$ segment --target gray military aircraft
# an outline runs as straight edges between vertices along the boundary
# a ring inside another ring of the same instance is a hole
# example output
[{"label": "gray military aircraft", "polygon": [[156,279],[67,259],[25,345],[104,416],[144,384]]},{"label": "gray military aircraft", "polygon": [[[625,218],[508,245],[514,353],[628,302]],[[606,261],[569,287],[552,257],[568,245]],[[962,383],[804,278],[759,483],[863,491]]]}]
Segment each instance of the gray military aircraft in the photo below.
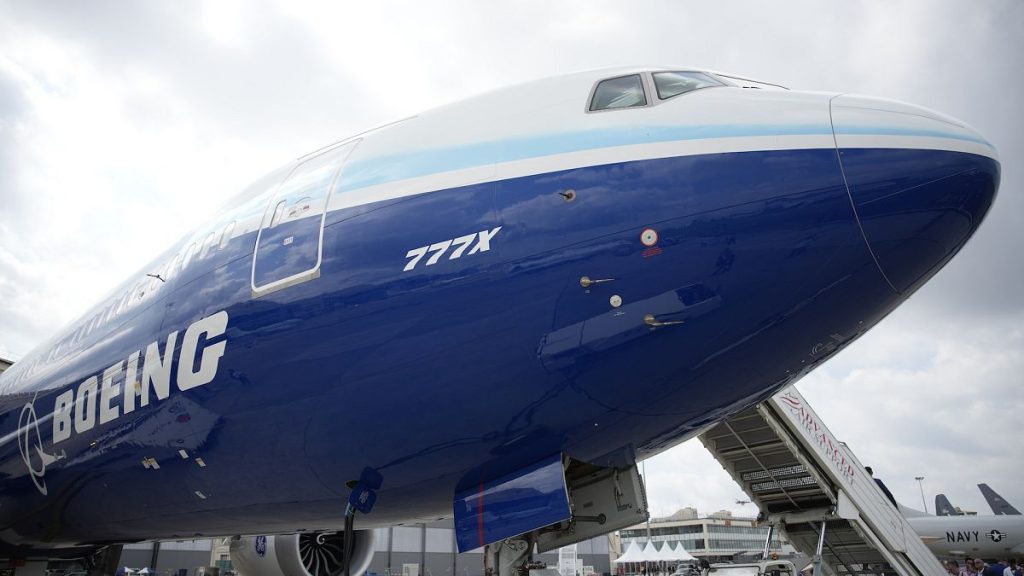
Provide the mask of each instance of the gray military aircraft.
[{"label": "gray military aircraft", "polygon": [[972,556],[987,559],[998,559],[1024,554],[1024,517],[1011,505],[985,484],[978,484],[995,515],[966,515],[951,504],[944,494],[936,496],[936,516],[899,504],[900,510],[928,548],[940,558],[956,556]]}]

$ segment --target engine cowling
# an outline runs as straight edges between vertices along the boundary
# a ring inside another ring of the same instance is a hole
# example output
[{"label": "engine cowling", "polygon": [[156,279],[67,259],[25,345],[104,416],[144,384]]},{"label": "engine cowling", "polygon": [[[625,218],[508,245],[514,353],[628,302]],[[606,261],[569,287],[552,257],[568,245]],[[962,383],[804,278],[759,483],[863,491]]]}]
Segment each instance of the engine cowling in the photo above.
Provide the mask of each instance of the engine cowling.
[{"label": "engine cowling", "polygon": [[[233,564],[242,576],[336,576],[342,573],[344,566],[345,534],[341,532],[309,532],[300,534],[235,537],[230,544],[230,555]],[[374,532],[370,530],[356,530],[353,534],[352,560],[350,566],[350,576],[361,576],[369,566],[374,552]]]}]

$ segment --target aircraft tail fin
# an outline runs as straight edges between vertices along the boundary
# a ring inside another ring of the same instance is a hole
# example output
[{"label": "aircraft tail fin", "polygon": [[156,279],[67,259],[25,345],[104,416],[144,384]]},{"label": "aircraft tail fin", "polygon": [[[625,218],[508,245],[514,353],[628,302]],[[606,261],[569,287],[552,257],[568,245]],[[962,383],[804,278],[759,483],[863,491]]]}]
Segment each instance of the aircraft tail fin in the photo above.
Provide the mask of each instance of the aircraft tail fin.
[{"label": "aircraft tail fin", "polygon": [[1021,513],[987,485],[984,483],[978,485],[979,488],[995,515],[1020,515]]},{"label": "aircraft tail fin", "polygon": [[958,512],[948,499],[945,494],[938,494],[935,498],[935,508],[937,516],[952,516],[959,515]]}]

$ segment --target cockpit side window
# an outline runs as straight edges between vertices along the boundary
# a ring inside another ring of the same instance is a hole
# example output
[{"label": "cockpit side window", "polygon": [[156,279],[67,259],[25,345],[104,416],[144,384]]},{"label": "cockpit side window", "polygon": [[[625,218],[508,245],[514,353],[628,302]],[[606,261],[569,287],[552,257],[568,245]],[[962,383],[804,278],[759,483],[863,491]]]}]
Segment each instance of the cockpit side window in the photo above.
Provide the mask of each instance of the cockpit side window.
[{"label": "cockpit side window", "polygon": [[603,80],[597,84],[590,102],[589,110],[594,111],[643,106],[648,104],[640,74],[625,76]]},{"label": "cockpit side window", "polygon": [[741,88],[752,89],[785,90],[789,90],[787,87],[777,84],[734,76],[716,73],[716,76]]},{"label": "cockpit side window", "polygon": [[655,72],[653,78],[659,99],[665,100],[684,93],[704,88],[725,85],[724,83],[706,74],[699,72]]}]

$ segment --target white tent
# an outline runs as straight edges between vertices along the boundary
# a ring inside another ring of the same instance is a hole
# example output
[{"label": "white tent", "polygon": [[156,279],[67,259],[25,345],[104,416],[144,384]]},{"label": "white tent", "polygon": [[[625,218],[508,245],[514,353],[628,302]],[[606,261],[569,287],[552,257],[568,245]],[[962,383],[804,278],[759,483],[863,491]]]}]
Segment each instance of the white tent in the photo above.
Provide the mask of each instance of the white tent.
[{"label": "white tent", "polygon": [[657,549],[654,546],[652,541],[648,541],[643,550],[641,558],[642,561],[648,561],[655,562],[660,560]]},{"label": "white tent", "polygon": [[686,562],[687,561],[696,561],[697,559],[687,552],[681,542],[678,542],[674,551],[674,559],[677,560]]},{"label": "white tent", "polygon": [[636,541],[632,541],[624,554],[613,561],[616,563],[637,562],[643,561],[642,557],[642,552]]},{"label": "white tent", "polygon": [[660,550],[657,550],[657,560],[667,562],[674,562],[680,559],[676,559],[676,550],[672,549],[672,542],[665,542]]}]

